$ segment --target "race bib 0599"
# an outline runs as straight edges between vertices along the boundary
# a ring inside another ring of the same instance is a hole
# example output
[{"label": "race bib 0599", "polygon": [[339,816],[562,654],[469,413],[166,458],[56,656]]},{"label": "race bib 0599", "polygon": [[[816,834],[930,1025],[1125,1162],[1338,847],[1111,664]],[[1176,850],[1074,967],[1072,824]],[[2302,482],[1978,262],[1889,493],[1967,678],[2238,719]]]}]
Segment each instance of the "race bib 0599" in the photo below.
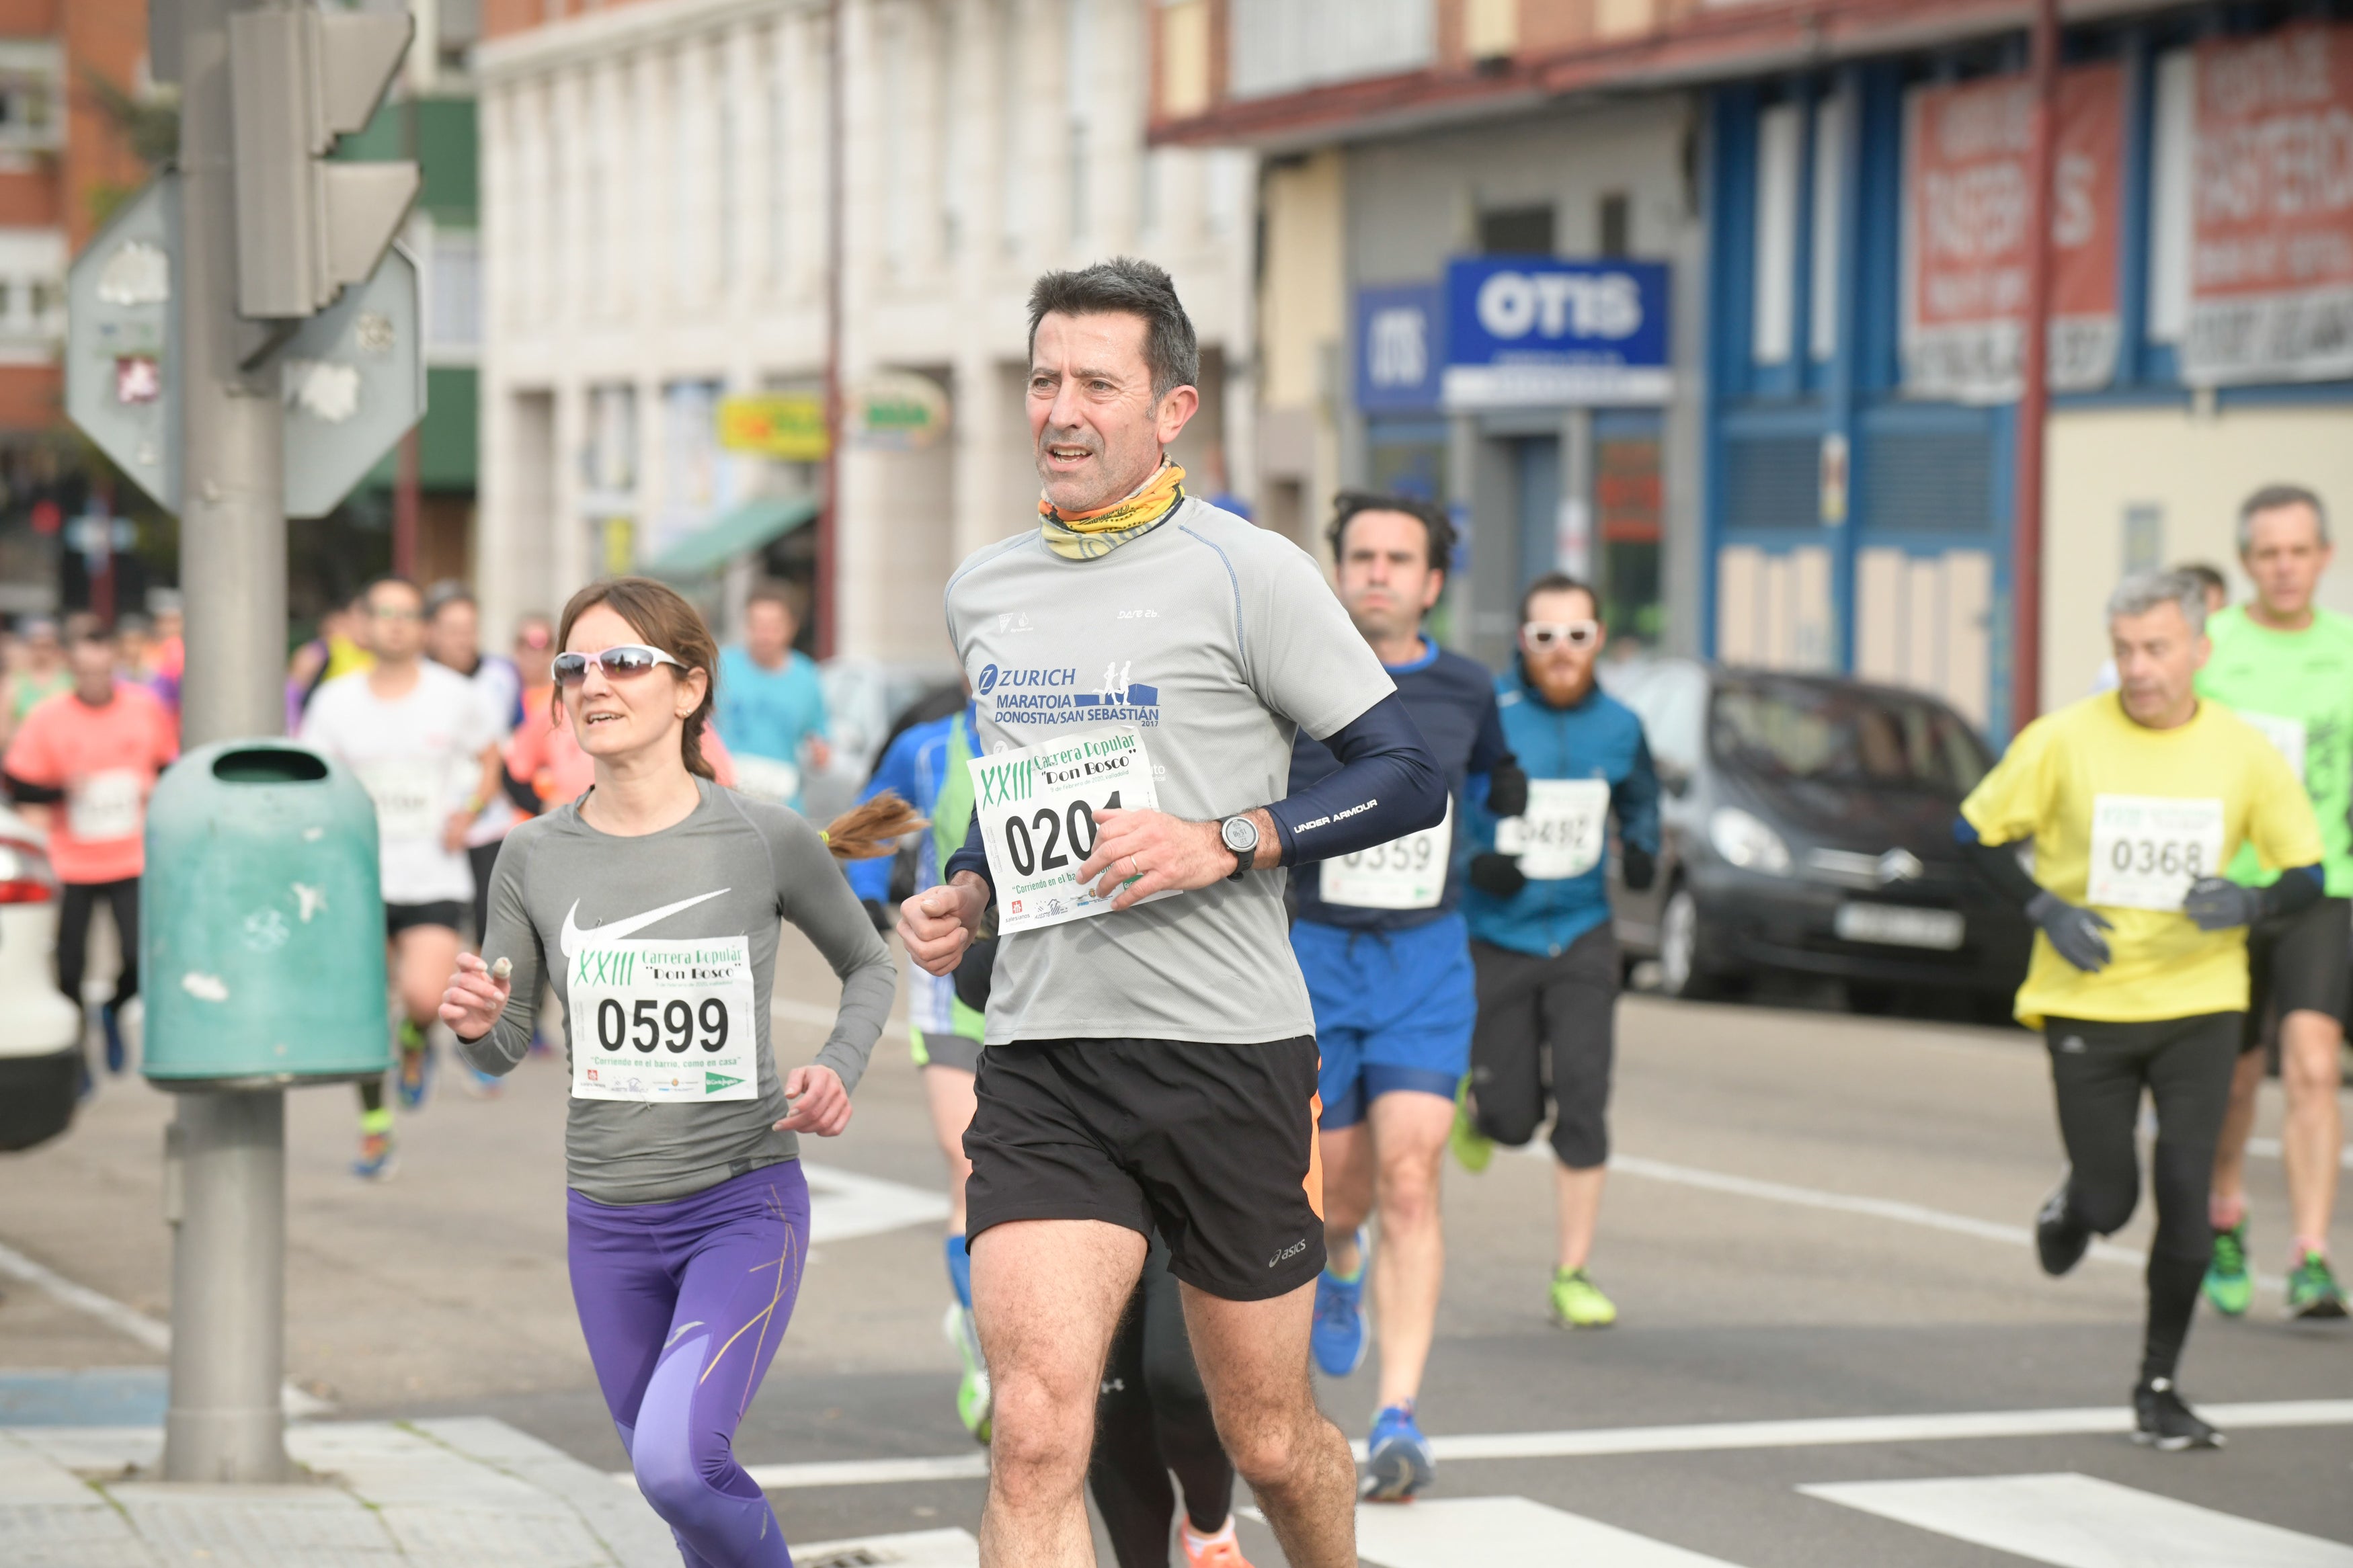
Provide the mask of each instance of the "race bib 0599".
[{"label": "race bib 0599", "polygon": [[575,1099],[674,1103],[754,1100],[758,1095],[754,994],[747,938],[739,936],[672,941],[628,941],[583,944],[571,956],[567,992]]},{"label": "race bib 0599", "polygon": [[2179,911],[2191,884],[2201,878],[2221,874],[2223,865],[2224,808],[2219,798],[2176,798],[2101,794],[2094,798],[2091,855],[2086,896],[2089,905]]},{"label": "race bib 0599", "polygon": [[1139,731],[1131,725],[1098,729],[1060,742],[970,760],[976,810],[997,899],[1001,933],[1033,930],[1109,912],[1112,901],[1081,887],[1076,873],[1096,842],[1096,812],[1113,809],[1157,809],[1151,768]]}]

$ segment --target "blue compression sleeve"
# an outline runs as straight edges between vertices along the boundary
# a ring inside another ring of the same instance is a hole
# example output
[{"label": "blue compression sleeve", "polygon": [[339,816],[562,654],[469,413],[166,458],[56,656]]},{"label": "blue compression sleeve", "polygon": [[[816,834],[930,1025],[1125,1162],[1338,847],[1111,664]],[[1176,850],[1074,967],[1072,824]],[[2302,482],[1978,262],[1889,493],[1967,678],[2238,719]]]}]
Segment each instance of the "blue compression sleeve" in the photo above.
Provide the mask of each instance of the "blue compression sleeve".
[{"label": "blue compression sleeve", "polygon": [[1282,841],[1283,865],[1301,865],[1356,852],[1436,825],[1446,814],[1448,784],[1400,699],[1393,692],[1324,741],[1342,764],[1338,771],[1301,792],[1268,805]]},{"label": "blue compression sleeve", "polygon": [[942,872],[943,881],[953,882],[958,873],[968,870],[976,874],[988,888],[988,902],[994,904],[995,891],[987,863],[979,816],[976,811],[964,844],[953,853]]}]

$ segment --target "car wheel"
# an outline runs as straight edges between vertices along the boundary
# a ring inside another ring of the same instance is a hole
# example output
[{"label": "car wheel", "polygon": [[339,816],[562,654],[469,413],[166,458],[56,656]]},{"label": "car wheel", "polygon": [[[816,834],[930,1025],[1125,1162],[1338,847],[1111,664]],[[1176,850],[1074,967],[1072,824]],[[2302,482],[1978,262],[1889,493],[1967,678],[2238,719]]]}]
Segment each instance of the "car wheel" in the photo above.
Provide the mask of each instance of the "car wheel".
[{"label": "car wheel", "polygon": [[1701,921],[1697,900],[1687,886],[1678,885],[1671,893],[1662,910],[1659,936],[1660,993],[1677,999],[1698,1000],[1723,994],[1723,975],[1709,965],[1701,945]]}]

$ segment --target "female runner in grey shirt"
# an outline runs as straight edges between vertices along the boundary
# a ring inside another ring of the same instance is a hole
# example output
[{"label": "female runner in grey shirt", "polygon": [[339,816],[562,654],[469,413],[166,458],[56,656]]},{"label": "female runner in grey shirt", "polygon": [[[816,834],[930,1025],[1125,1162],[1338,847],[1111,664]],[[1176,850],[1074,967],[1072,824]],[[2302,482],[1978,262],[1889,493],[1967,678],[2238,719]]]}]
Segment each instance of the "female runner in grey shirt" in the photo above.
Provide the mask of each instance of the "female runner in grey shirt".
[{"label": "female runner in grey shirt", "polygon": [[[508,1073],[527,1055],[543,975],[563,1002],[572,1085],[566,1138],[569,1268],[581,1322],[600,1384],[643,1493],[673,1530],[688,1568],[787,1568],[790,1555],[768,1503],[733,1455],[732,1436],[775,1353],[793,1309],[807,1249],[809,1205],[797,1134],[839,1135],[851,1120],[850,1098],[895,994],[895,970],[836,861],[886,852],[889,838],[923,825],[895,795],[864,803],[821,834],[788,808],[744,798],[713,783],[698,744],[718,662],[711,633],[691,604],[659,583],[627,577],[583,588],[565,607],[559,630],[555,700],[595,766],[595,785],[576,801],[514,828],[493,871],[483,959],[464,954],[440,1008],[468,1062],[491,1074]],[[837,1023],[814,1062],[779,1076],[772,1056],[769,1009],[781,918],[803,929],[843,982]]]}]

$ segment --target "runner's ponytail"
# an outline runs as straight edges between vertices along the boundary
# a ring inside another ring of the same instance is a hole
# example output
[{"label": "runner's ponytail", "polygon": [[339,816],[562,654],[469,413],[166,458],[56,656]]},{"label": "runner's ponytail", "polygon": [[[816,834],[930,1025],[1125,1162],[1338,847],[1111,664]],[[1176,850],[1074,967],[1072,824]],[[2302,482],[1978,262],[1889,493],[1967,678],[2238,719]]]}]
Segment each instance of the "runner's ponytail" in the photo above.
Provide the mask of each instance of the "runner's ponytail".
[{"label": "runner's ponytail", "polygon": [[892,852],[897,837],[929,827],[929,821],[894,792],[885,790],[836,817],[822,832],[829,851],[837,860],[873,858]]}]

